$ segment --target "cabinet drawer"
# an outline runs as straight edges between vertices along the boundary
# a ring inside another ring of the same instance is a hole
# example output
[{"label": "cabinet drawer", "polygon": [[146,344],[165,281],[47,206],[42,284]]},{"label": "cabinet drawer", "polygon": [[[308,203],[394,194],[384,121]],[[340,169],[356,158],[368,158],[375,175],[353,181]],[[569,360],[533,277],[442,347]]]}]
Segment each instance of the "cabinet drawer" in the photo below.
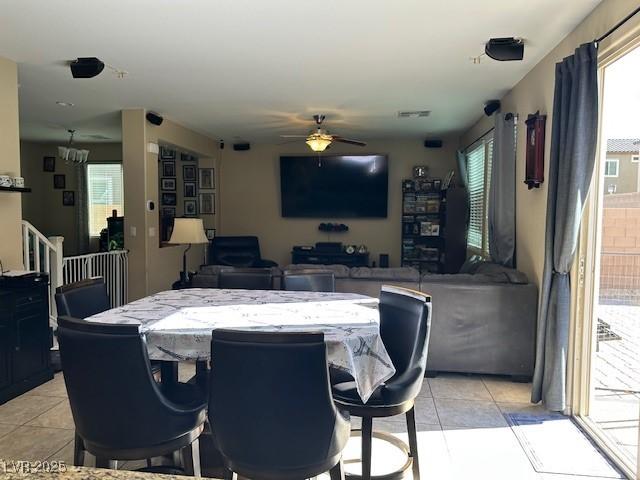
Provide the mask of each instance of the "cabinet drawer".
[{"label": "cabinet drawer", "polygon": [[27,305],[33,302],[45,301],[46,297],[46,290],[42,289],[30,289],[26,290],[17,292],[15,298],[15,303],[16,307]]}]

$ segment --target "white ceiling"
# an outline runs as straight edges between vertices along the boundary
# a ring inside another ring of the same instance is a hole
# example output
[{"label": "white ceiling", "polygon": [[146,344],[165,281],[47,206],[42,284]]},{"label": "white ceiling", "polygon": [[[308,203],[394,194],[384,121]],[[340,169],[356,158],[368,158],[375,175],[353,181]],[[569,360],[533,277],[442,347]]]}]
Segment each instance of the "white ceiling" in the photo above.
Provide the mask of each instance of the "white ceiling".
[{"label": "white ceiling", "polygon": [[[211,136],[231,142],[239,138],[254,141],[278,141],[279,133],[305,133],[311,125],[310,116],[318,111],[327,114],[327,127],[334,133],[361,139],[436,136],[463,130],[480,117],[483,101],[500,97],[514,85],[597,5],[600,0],[563,0],[561,9],[557,0],[401,0],[326,0],[318,3],[305,0],[19,0],[0,0],[0,55],[19,62],[21,138],[56,141],[67,137],[64,128],[76,127],[81,135],[102,135],[115,140],[120,139],[119,109],[142,106]],[[489,37],[522,36],[526,41],[524,62],[496,62],[486,58],[477,66],[468,59],[481,53]],[[80,56],[94,56],[130,73],[121,80],[107,70],[94,79],[73,80],[65,62]],[[429,118],[397,119],[397,110],[432,110]],[[74,108],[58,107],[56,101],[73,102]]]}]

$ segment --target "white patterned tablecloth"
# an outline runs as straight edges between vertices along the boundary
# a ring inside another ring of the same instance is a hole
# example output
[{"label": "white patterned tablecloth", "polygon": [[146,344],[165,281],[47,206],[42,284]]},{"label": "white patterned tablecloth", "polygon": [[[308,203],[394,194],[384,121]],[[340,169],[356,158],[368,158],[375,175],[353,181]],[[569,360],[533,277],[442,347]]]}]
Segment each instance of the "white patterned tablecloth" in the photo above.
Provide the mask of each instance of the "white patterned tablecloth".
[{"label": "white patterned tablecloth", "polygon": [[348,371],[355,379],[360,396],[365,403],[377,387],[393,376],[395,369],[381,340],[379,328],[378,300],[367,296],[343,293],[301,292],[210,289],[185,289],[161,292],[90,317],[88,321],[117,324],[141,324],[140,330],[146,338],[150,358],[156,360],[204,360],[210,358],[211,333],[213,329],[224,328],[276,331],[324,332],[329,365]]}]

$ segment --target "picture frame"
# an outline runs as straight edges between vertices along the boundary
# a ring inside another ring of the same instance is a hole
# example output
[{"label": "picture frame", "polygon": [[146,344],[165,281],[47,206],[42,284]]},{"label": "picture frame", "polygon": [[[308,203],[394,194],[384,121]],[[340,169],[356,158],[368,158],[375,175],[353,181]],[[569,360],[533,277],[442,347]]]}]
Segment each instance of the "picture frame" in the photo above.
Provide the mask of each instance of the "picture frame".
[{"label": "picture frame", "polygon": [[197,179],[197,169],[196,165],[183,165],[183,181],[188,182],[195,182]]},{"label": "picture frame", "polygon": [[207,228],[206,230],[205,228],[205,233],[208,240],[213,240],[214,236],[215,238],[216,229],[214,228]]},{"label": "picture frame", "polygon": [[162,177],[174,177],[176,176],[175,163],[174,161],[163,161],[162,164]]},{"label": "picture frame", "polygon": [[186,198],[192,198],[197,197],[196,183],[194,182],[185,182],[183,185],[184,189],[183,196]]},{"label": "picture frame", "polygon": [[160,159],[163,160],[175,160],[176,158],[176,150],[170,147],[166,146],[160,146]]},{"label": "picture frame", "polygon": [[174,207],[162,207],[161,210],[161,216],[164,217],[175,217],[176,215],[176,208]]},{"label": "picture frame", "polygon": [[161,197],[161,205],[166,206],[176,206],[177,204],[177,197],[176,193],[164,192],[162,192]]},{"label": "picture frame", "polygon": [[63,174],[54,174],[53,179],[53,185],[54,189],[65,189],[66,187],[66,176]]},{"label": "picture frame", "polygon": [[215,189],[215,172],[214,168],[199,168],[199,189],[208,189],[212,190]]},{"label": "picture frame", "polygon": [[75,191],[66,191],[66,190],[62,192],[62,200],[63,206],[75,206]]},{"label": "picture frame", "polygon": [[161,190],[166,191],[176,191],[176,179],[174,178],[161,178]]},{"label": "picture frame", "polygon": [[198,212],[197,205],[197,200],[184,200],[184,216],[189,217],[193,217],[197,216]]},{"label": "picture frame", "polygon": [[56,157],[54,156],[47,156],[43,157],[43,171],[46,172],[55,172],[55,165]]},{"label": "picture frame", "polygon": [[200,193],[200,213],[204,215],[205,214],[215,214],[215,193]]}]

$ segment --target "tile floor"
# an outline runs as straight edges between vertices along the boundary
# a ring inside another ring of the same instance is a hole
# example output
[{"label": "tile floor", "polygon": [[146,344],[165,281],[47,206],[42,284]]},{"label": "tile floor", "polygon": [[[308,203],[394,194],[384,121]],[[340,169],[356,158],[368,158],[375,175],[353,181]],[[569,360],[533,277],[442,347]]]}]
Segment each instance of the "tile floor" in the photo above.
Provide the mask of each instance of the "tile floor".
[{"label": "tile floor", "polygon": [[[421,393],[416,402],[416,411],[422,478],[435,480],[471,478],[478,479],[564,479],[585,480],[605,477],[591,477],[537,473],[505,418],[504,413],[526,413],[534,415],[548,414],[543,408],[529,404],[530,385],[514,383],[506,379],[458,375],[442,375],[425,382]],[[62,376],[58,374],[55,379],[0,407],[0,458],[26,460],[61,460],[72,464],[73,442],[73,423]],[[393,470],[400,458],[383,444],[374,441],[374,474]],[[374,421],[374,429],[385,430],[407,440],[403,417]],[[358,453],[358,442],[351,442],[345,454],[346,469],[350,470]],[[180,378],[190,378],[191,369],[181,367]],[[137,468],[137,462],[129,462],[122,465],[122,469]],[[94,460],[88,455],[88,465]]]}]

